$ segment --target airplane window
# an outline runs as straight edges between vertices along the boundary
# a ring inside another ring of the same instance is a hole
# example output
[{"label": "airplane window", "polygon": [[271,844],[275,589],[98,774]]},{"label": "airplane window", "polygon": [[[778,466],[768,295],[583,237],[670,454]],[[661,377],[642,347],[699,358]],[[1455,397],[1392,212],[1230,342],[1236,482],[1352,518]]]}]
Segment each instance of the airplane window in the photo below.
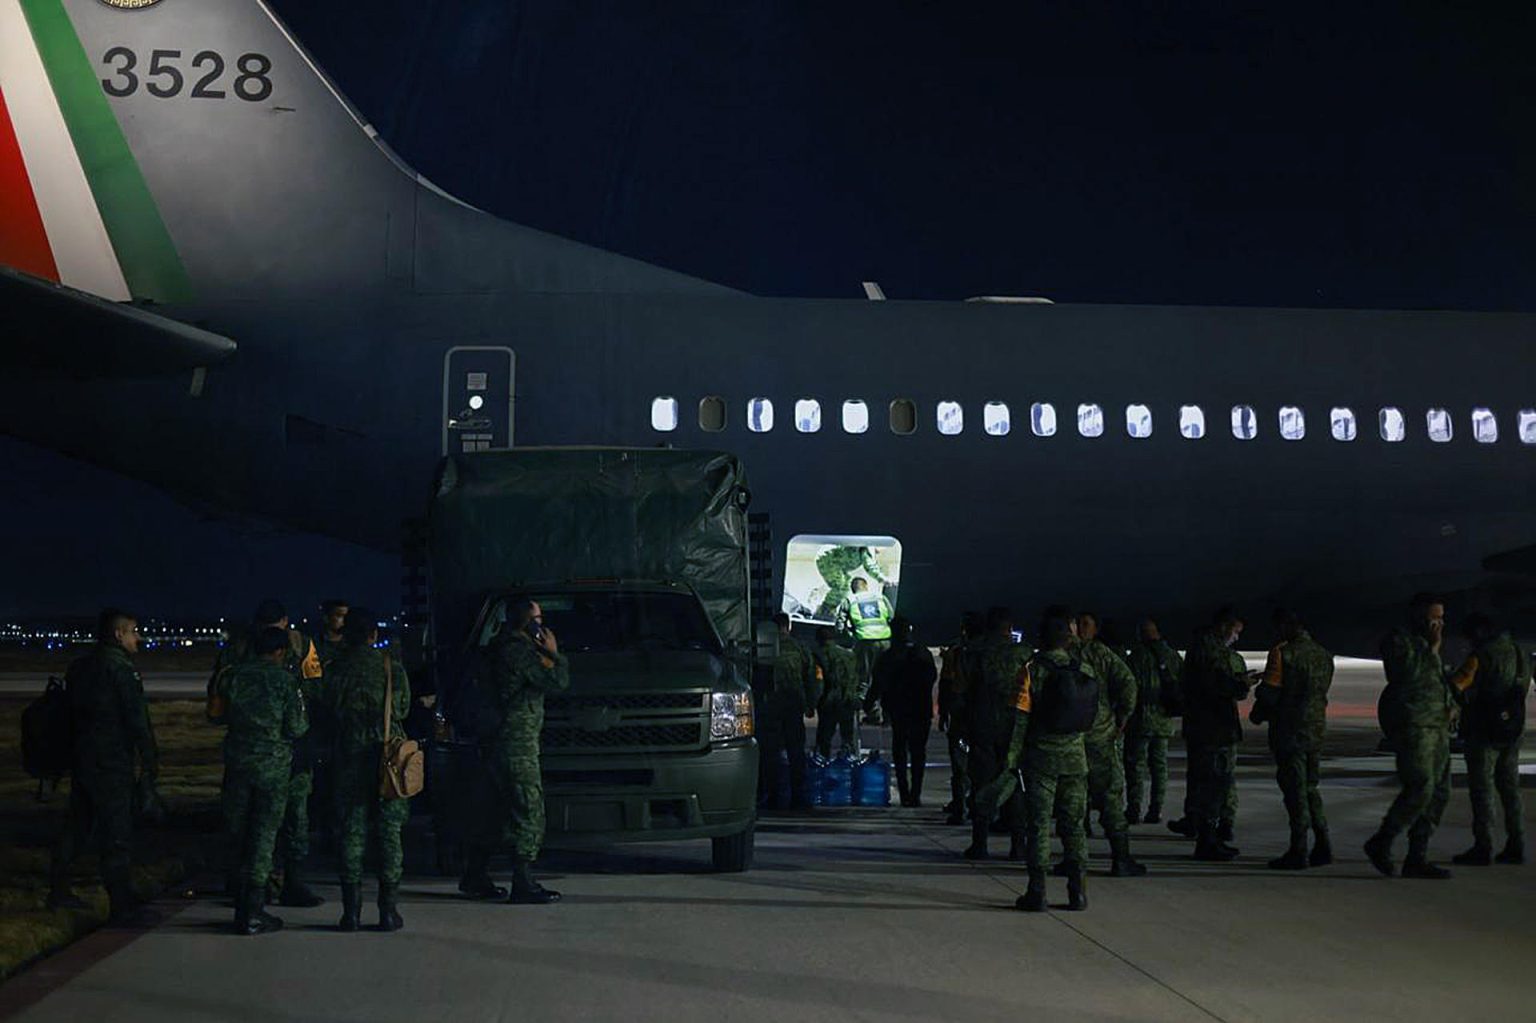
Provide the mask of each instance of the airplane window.
[{"label": "airplane window", "polygon": [[1385,441],[1392,443],[1404,441],[1406,434],[1406,426],[1405,419],[1400,409],[1393,407],[1383,407],[1379,414],[1379,430],[1381,438]]},{"label": "airplane window", "polygon": [[1139,404],[1133,404],[1126,407],[1126,426],[1129,436],[1136,438],[1145,438],[1150,436],[1152,432],[1152,423],[1151,412],[1148,406]]},{"label": "airplane window", "polygon": [[1496,443],[1498,439],[1498,430],[1496,417],[1492,410],[1480,407],[1474,409],[1472,414],[1473,434],[1477,442],[1487,444]]},{"label": "airplane window", "polygon": [[1233,436],[1240,440],[1253,440],[1257,434],[1257,425],[1256,416],[1252,407],[1245,405],[1233,406],[1231,413],[1231,425]]},{"label": "airplane window", "polygon": [[994,436],[1003,436],[1009,434],[1011,427],[1009,409],[1005,403],[997,401],[991,401],[986,403],[983,410],[983,427],[986,434]]},{"label": "airplane window", "polygon": [[1202,409],[1198,406],[1187,406],[1181,406],[1179,413],[1180,432],[1182,436],[1188,439],[1201,439],[1205,433],[1205,418]]},{"label": "airplane window", "polygon": [[671,397],[658,397],[653,400],[651,411],[651,424],[654,430],[662,432],[669,432],[675,430],[678,425],[678,403],[676,399]]},{"label": "airplane window", "polygon": [[1521,409],[1518,414],[1518,426],[1517,433],[1522,443],[1530,445],[1536,445],[1536,409]]},{"label": "airplane window", "polygon": [[811,399],[801,399],[796,401],[794,412],[796,429],[803,433],[814,433],[819,431],[821,427],[821,412],[819,400]]},{"label": "airplane window", "polygon": [[937,404],[936,415],[938,432],[943,435],[959,435],[963,429],[963,409],[959,403],[951,401],[942,401]]},{"label": "airplane window", "polygon": [[1352,410],[1346,407],[1333,407],[1330,412],[1331,433],[1334,439],[1340,441],[1352,441],[1356,439],[1357,431],[1356,418]]},{"label": "airplane window", "polygon": [[1104,418],[1102,408],[1096,404],[1079,404],[1077,413],[1079,434],[1085,437],[1097,437],[1103,435],[1104,425]]},{"label": "airplane window", "polygon": [[763,397],[756,397],[749,400],[747,407],[747,426],[753,432],[762,433],[771,431],[773,427],[773,405],[770,399]]},{"label": "airplane window", "polygon": [[720,432],[724,430],[726,425],[726,411],[724,398],[716,396],[710,396],[701,400],[699,406],[699,427],[706,432]]},{"label": "airplane window", "polygon": [[1056,414],[1053,405],[1046,403],[1034,403],[1031,408],[1031,425],[1032,431],[1036,436],[1043,437],[1053,436],[1056,431],[1057,427]]},{"label": "airplane window", "polygon": [[909,435],[915,432],[916,426],[916,417],[915,404],[909,399],[898,399],[891,402],[889,408],[889,424],[892,432],[899,435]]},{"label": "airplane window", "polygon": [[1305,435],[1305,420],[1303,411],[1299,407],[1291,406],[1282,406],[1279,412],[1279,430],[1283,439],[1292,441],[1303,439]]},{"label": "airplane window", "polygon": [[848,400],[843,403],[842,410],[842,423],[844,431],[851,434],[861,434],[867,431],[869,423],[868,407],[863,400]]},{"label": "airplane window", "polygon": [[1453,430],[1450,416],[1446,409],[1430,409],[1426,414],[1427,430],[1431,441],[1437,443],[1445,443],[1451,441]]}]

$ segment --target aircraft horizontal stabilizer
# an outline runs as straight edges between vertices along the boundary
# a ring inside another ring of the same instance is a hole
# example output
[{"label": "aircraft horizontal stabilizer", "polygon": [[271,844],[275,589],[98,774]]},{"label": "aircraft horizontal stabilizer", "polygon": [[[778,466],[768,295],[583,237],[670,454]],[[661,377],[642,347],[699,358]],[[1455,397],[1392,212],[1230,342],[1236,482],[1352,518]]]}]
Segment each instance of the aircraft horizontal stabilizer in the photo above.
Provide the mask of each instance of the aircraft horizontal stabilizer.
[{"label": "aircraft horizontal stabilizer", "polygon": [[157,314],[142,307],[108,301],[93,295],[0,266],[0,308],[5,309],[5,330],[0,333],[0,368],[75,378],[130,378],[163,376],[219,364],[234,356],[238,346],[230,339]]}]

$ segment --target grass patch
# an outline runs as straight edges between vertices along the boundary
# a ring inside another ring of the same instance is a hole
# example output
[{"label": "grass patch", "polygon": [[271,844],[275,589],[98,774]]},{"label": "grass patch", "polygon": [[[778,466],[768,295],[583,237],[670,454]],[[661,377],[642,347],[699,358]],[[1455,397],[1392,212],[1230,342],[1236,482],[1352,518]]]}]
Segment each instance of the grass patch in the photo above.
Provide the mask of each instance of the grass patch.
[{"label": "grass patch", "polygon": [[[71,871],[75,891],[91,907],[84,911],[47,910],[49,849],[67,811],[69,783],[66,778],[47,802],[36,801],[37,783],[20,769],[20,717],[24,701],[0,702],[0,980],[9,977],[32,962],[59,949],[99,926],[106,918],[108,898],[101,887],[96,856],[82,856]],[[167,804],[168,818],[162,825],[135,829],[133,885],[142,896],[154,895],[202,868],[220,831],[218,807],[223,769],[220,748],[224,730],[207,722],[201,701],[151,702],[150,713],[160,749],[160,791]]]}]

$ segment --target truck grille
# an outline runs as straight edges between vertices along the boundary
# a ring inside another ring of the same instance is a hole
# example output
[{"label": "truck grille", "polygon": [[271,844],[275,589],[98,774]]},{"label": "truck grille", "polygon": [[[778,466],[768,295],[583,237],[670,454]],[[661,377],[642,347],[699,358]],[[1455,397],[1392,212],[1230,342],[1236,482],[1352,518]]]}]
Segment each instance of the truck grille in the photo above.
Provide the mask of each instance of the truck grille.
[{"label": "truck grille", "polygon": [[710,707],[708,693],[663,692],[565,695],[546,699],[546,722],[541,745],[546,753],[670,752],[698,750],[707,745]]}]

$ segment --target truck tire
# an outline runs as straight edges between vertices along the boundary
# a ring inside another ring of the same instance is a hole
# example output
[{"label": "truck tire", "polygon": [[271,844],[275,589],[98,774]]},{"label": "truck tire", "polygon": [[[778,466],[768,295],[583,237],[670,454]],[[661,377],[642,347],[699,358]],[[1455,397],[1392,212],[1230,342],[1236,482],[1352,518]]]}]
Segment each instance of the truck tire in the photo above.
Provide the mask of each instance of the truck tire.
[{"label": "truck tire", "polygon": [[713,868],[718,872],[726,873],[743,872],[749,869],[752,864],[755,840],[755,829],[750,826],[743,831],[734,835],[711,839]]}]

